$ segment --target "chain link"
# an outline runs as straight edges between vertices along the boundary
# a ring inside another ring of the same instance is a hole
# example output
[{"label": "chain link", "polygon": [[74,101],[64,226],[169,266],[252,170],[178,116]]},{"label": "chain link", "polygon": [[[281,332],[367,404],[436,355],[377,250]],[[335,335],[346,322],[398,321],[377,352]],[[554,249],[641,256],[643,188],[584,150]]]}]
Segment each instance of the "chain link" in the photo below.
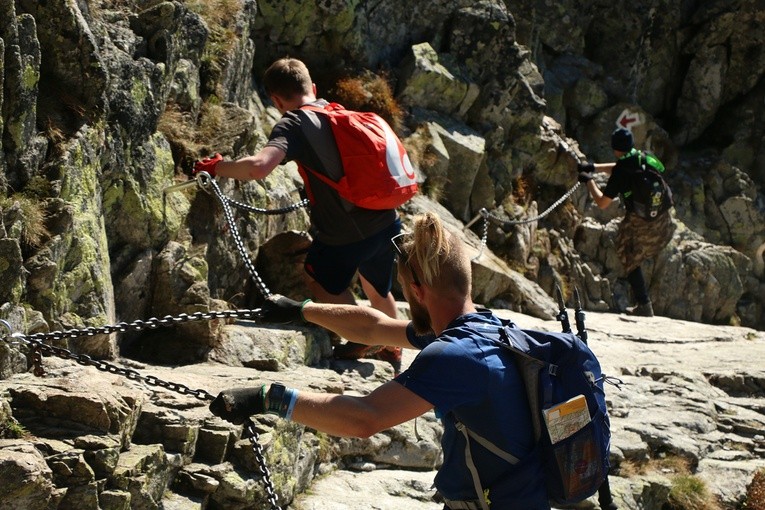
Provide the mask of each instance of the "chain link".
[{"label": "chain link", "polygon": [[[224,196],[215,179],[205,172],[200,172],[197,176],[197,183],[204,189],[210,187],[220,204],[236,246],[249,273],[261,294],[265,299],[272,294],[257,272],[244,246],[231,210],[231,206],[253,213],[272,215],[278,215],[288,213],[309,205],[309,201],[304,199],[297,203],[278,209],[270,209],[257,208],[234,200]],[[245,430],[252,446],[259,469],[260,469],[268,500],[273,510],[280,510],[276,494],[262,450],[261,446],[258,441],[258,435],[251,420],[245,421]],[[182,392],[193,391],[180,385],[174,385],[173,389]],[[159,382],[159,379],[152,379],[152,382]]]},{"label": "chain link", "polygon": [[248,418],[244,423],[244,429],[251,444],[256,460],[256,462],[260,470],[267,498],[271,506],[271,510],[280,510],[278,504],[278,500],[273,483],[271,479],[270,472],[265,461],[262,447],[258,440],[258,435],[254,428],[254,423]]},{"label": "chain link", "polygon": [[[488,241],[488,227],[489,221],[501,226],[504,230],[508,230],[511,226],[531,223],[544,218],[571,196],[580,186],[581,182],[576,182],[570,189],[548,208],[540,214],[534,217],[521,220],[504,220],[490,213],[486,208],[482,208],[478,214],[484,218],[482,238],[481,239],[481,246],[479,252],[472,260],[477,260],[482,254]],[[476,220],[469,222],[468,226],[472,224]]]},{"label": "chain link", "polygon": [[[219,186],[215,180],[204,172],[200,172],[198,176],[200,184],[203,188],[210,187],[213,191],[223,210],[224,216],[227,222],[236,247],[250,275],[262,297],[267,298],[272,294],[257,272],[245,247],[236,225],[229,201],[223,194]],[[201,174],[206,174],[206,178]]]},{"label": "chain link", "polygon": [[[201,312],[129,322],[121,322],[117,324],[26,335],[17,333],[13,334],[9,323],[4,320],[0,321],[1,325],[7,329],[9,334],[1,338],[10,343],[22,343],[30,348],[33,371],[36,376],[41,377],[45,375],[42,359],[43,355],[55,356],[74,361],[81,365],[94,367],[98,370],[125,377],[130,380],[141,382],[150,386],[159,387],[184,395],[190,395],[200,400],[212,401],[216,397],[202,389],[193,389],[183,384],[167,381],[151,375],[145,376],[134,370],[122,367],[106,361],[94,359],[88,355],[75,353],[68,349],[44,343],[45,341],[69,339],[114,333],[166,327],[193,321],[236,318],[255,319],[260,317],[260,309],[254,310],[236,310]],[[264,299],[272,294],[258,274],[244,246],[231,210],[231,206],[251,212],[272,215],[284,214],[309,205],[308,199],[286,207],[270,210],[253,207],[225,197],[216,181],[207,172],[200,172],[197,176],[197,184],[204,189],[210,187],[220,203],[236,246],[250,275]],[[267,497],[272,510],[280,510],[276,493],[252,419],[247,419],[244,424],[244,430],[252,446],[258,468],[262,477]],[[180,189],[190,184],[185,183],[181,186],[173,186],[165,190],[166,193]],[[9,342],[9,338],[17,339],[17,342]]]},{"label": "chain link", "polygon": [[13,338],[23,338],[33,341],[39,341],[71,339],[82,337],[130,331],[139,331],[147,329],[156,329],[160,327],[167,327],[193,321],[204,321],[216,319],[229,319],[233,318],[248,319],[255,319],[260,318],[260,309],[245,309],[243,310],[233,310],[202,312],[196,312],[192,314],[183,313],[176,316],[165,316],[161,318],[152,318],[145,320],[136,320],[130,323],[122,322],[112,325],[107,325],[96,327],[89,327],[81,329],[73,329],[25,335],[16,334]]},{"label": "chain link", "polygon": [[481,257],[487,243],[488,237],[488,228],[489,224],[488,217],[488,209],[482,208],[479,212],[484,219],[482,229],[481,243],[479,251],[477,255],[473,257],[472,261],[477,261]]},{"label": "chain link", "polygon": [[97,360],[88,355],[75,353],[65,348],[46,344],[38,340],[27,337],[23,340],[29,345],[33,353],[32,357],[35,368],[35,375],[40,376],[45,375],[42,366],[42,355],[55,356],[64,359],[72,360],[83,366],[92,366],[101,371],[125,377],[130,380],[142,382],[150,386],[159,387],[184,395],[190,395],[202,400],[213,400],[215,396],[202,389],[192,389],[183,384],[166,381],[151,375],[145,376],[132,369],[125,368],[103,360]]},{"label": "chain link", "polygon": [[224,198],[228,204],[242,210],[254,213],[269,215],[280,215],[295,211],[301,208],[308,207],[309,203],[308,199],[304,199],[299,202],[281,208],[273,209],[268,209],[258,208],[232,199],[225,196]]}]

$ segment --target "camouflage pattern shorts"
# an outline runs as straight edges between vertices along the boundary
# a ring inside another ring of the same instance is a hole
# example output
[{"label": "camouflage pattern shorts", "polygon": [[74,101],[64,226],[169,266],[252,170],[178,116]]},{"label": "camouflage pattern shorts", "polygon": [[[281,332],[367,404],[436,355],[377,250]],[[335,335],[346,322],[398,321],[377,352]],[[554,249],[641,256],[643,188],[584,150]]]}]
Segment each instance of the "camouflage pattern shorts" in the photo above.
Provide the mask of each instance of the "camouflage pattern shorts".
[{"label": "camouflage pattern shorts", "polygon": [[676,228],[669,211],[660,214],[655,220],[649,221],[645,220],[634,214],[628,213],[620,223],[617,236],[616,251],[627,275],[638,267],[644,260],[655,257],[670,241]]}]

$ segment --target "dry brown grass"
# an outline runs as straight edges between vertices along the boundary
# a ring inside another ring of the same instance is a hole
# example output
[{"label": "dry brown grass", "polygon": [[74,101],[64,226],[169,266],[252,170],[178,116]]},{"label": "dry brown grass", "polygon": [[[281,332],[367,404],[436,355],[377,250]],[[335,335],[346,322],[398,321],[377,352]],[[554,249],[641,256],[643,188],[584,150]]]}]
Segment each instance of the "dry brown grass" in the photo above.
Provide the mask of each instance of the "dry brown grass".
[{"label": "dry brown grass", "polygon": [[209,26],[228,27],[236,20],[238,15],[243,9],[243,0],[185,0],[183,3],[191,10],[199,15],[207,22]]},{"label": "dry brown grass", "polygon": [[765,469],[760,469],[755,473],[751,482],[748,486],[747,489],[746,497],[743,508],[746,510],[765,510]]},{"label": "dry brown grass", "polygon": [[38,200],[34,200],[22,194],[14,194],[13,196],[0,198],[0,209],[4,210],[17,207],[19,209],[20,227],[20,240],[22,244],[28,247],[35,248],[40,246],[45,238],[49,237],[49,233],[45,225],[46,215],[44,204]]},{"label": "dry brown grass", "polygon": [[187,112],[183,112],[176,104],[169,104],[159,119],[157,128],[166,138],[170,144],[173,154],[173,158],[179,168],[186,168],[191,166],[195,160],[199,159],[200,155],[200,135],[191,115]]},{"label": "dry brown grass", "polygon": [[212,139],[218,136],[224,124],[225,115],[223,106],[209,102],[204,104],[201,111],[195,139],[200,142]]},{"label": "dry brown grass", "polygon": [[523,175],[514,180],[513,185],[512,195],[516,203],[524,205],[528,205],[532,199],[532,190],[534,186],[534,182],[532,178]]},{"label": "dry brown grass", "polygon": [[358,76],[341,78],[336,82],[335,86],[330,89],[329,94],[338,102],[350,110],[375,112],[388,122],[395,131],[400,131],[403,120],[403,111],[394,98],[392,87],[385,77],[368,71]]},{"label": "dry brown grass", "polygon": [[668,477],[673,481],[667,503],[667,510],[720,510],[721,506],[714,495],[708,489],[704,481],[691,473],[691,465],[688,459],[674,455],[661,458],[651,459],[644,462],[624,461],[619,465],[619,477],[631,478],[652,473],[658,473]]},{"label": "dry brown grass", "polygon": [[169,104],[159,119],[157,128],[159,132],[163,133],[169,140],[181,142],[191,143],[197,138],[196,129],[189,113],[183,112],[176,104]]},{"label": "dry brown grass", "polygon": [[667,456],[662,458],[650,459],[644,462],[638,462],[626,460],[619,465],[619,475],[628,478],[653,473],[687,475],[691,473],[690,462],[685,458],[678,456]]}]

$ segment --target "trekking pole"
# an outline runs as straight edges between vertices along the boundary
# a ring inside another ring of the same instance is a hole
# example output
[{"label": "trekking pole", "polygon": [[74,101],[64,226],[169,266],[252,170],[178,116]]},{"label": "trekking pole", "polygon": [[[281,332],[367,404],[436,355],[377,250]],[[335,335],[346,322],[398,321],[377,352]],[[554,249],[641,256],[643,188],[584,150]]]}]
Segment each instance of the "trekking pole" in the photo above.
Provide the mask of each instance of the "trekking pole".
[{"label": "trekking pole", "polygon": [[588,335],[586,330],[585,323],[585,313],[582,308],[581,303],[579,292],[577,286],[574,289],[575,313],[575,321],[577,329],[577,335],[586,345],[587,343]]},{"label": "trekking pole", "polygon": [[562,292],[559,286],[556,283],[555,291],[558,304],[559,308],[559,312],[555,319],[561,322],[562,328],[563,333],[569,333],[572,331],[568,317],[568,315],[563,298]]}]

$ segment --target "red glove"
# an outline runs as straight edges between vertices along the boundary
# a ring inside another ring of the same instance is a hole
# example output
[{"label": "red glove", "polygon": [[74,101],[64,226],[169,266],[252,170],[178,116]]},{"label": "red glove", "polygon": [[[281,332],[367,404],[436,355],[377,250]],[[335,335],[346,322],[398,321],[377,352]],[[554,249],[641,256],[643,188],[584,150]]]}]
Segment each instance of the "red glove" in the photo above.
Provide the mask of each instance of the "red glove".
[{"label": "red glove", "polygon": [[216,153],[213,157],[207,157],[199,161],[195,162],[192,174],[195,175],[203,171],[208,173],[212,177],[216,177],[216,168],[218,163],[223,160],[223,158],[220,153]]}]

